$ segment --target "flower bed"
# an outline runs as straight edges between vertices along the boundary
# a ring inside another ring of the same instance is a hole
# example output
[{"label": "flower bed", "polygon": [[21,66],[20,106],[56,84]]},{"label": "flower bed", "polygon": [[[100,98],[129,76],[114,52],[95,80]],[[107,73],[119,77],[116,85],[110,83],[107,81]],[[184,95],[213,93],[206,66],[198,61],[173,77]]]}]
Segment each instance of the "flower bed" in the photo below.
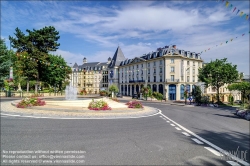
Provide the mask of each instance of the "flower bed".
[{"label": "flower bed", "polygon": [[128,108],[143,108],[143,106],[141,102],[134,100],[135,101],[131,101],[127,103],[125,104],[128,105]]},{"label": "flower bed", "polygon": [[33,106],[42,106],[46,104],[45,101],[44,101],[40,98],[34,97],[30,97],[32,98],[26,98],[22,100],[17,104],[17,108],[25,108]]},{"label": "flower bed", "polygon": [[89,104],[88,109],[93,110],[98,110],[96,111],[101,110],[111,110],[111,107],[108,106],[107,102],[106,102],[102,100],[96,101],[92,100]]}]

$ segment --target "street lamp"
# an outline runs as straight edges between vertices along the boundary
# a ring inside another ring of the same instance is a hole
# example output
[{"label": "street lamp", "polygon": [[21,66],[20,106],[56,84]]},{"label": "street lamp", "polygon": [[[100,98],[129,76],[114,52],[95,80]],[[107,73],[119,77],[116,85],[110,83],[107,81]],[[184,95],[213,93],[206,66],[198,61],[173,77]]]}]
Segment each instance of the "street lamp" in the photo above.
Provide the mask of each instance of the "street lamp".
[{"label": "street lamp", "polygon": [[188,95],[186,91],[187,91],[187,70],[190,69],[190,65],[189,67],[185,68],[185,92],[184,90],[185,96],[184,95],[185,99],[185,104],[186,106],[187,98],[188,96],[186,95]]}]

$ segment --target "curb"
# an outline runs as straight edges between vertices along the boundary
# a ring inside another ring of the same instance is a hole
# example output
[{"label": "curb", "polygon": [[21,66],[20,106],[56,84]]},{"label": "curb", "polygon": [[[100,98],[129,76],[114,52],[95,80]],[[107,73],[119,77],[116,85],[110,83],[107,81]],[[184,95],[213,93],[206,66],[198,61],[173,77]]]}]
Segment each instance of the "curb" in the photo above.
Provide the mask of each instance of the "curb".
[{"label": "curb", "polygon": [[54,110],[50,108],[44,108],[41,106],[32,106],[34,107],[24,109],[20,108],[16,108],[15,103],[16,101],[12,102],[7,102],[2,105],[2,112],[7,113],[18,114],[22,116],[30,115],[35,116],[39,116],[40,118],[47,117],[56,117],[77,118],[84,118],[88,119],[99,118],[105,119],[110,118],[114,119],[117,118],[134,118],[152,116],[160,112],[157,109],[150,107],[145,106],[144,109],[140,109],[126,110],[122,109],[112,110],[110,110],[114,112],[102,111],[84,110],[80,110],[74,109],[68,110],[61,108],[54,109]]}]

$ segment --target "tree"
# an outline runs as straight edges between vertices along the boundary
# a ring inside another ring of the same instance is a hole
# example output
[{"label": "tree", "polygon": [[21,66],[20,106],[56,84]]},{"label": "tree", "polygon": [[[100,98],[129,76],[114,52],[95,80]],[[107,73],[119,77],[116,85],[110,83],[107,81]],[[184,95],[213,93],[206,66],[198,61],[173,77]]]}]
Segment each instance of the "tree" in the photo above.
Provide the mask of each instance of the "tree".
[{"label": "tree", "polygon": [[12,46],[12,47],[17,49],[17,53],[21,53],[26,52],[28,53],[29,58],[34,59],[36,64],[34,69],[36,70],[36,77],[37,83],[35,89],[36,94],[37,92],[37,88],[40,77],[45,73],[42,69],[43,64],[42,63],[47,60],[48,60],[48,53],[51,51],[56,51],[60,45],[58,42],[57,44],[57,42],[60,37],[61,36],[58,36],[59,32],[55,30],[55,28],[51,26],[47,27],[45,26],[44,28],[37,30],[33,29],[33,31],[27,29],[26,32],[28,32],[28,35],[26,35],[18,28],[15,29],[16,33],[15,34],[15,38],[10,36],[9,37],[10,42],[11,40]]},{"label": "tree", "polygon": [[204,66],[204,67],[199,69],[199,72],[198,77],[200,81],[204,82],[209,86],[215,87],[217,92],[217,102],[220,103],[219,90],[219,88],[225,84],[230,84],[236,81],[239,77],[239,75],[237,69],[237,65],[232,65],[231,63],[227,63],[227,58],[224,58],[224,59],[212,61]]},{"label": "tree", "polygon": [[202,94],[200,87],[201,86],[198,86],[194,85],[194,90],[192,91],[192,95],[194,98],[196,103],[199,105],[201,104]]},{"label": "tree", "polygon": [[62,90],[69,82],[65,81],[68,79],[69,79],[69,74],[72,72],[69,66],[67,66],[67,62],[61,56],[48,54],[48,61],[51,63],[46,65],[41,66],[41,68],[44,72],[44,73],[41,77],[41,79],[48,83],[50,85],[55,87],[56,85],[59,87],[59,91],[63,91]]},{"label": "tree", "polygon": [[36,80],[37,73],[36,66],[37,68],[37,63],[35,59],[29,57],[29,55],[27,52],[23,52],[21,53],[17,53],[14,59],[14,63],[15,65],[13,67],[14,78],[18,81],[15,82],[19,83],[23,82],[25,79],[27,87],[27,92],[29,92],[30,86],[30,81]]},{"label": "tree", "polygon": [[117,86],[113,84],[109,87],[109,90],[112,94],[112,92],[116,93],[120,91],[119,90]]},{"label": "tree", "polygon": [[5,80],[10,77],[9,76],[11,63],[10,55],[11,57],[12,53],[12,52],[7,49],[5,42],[3,39],[0,39],[0,87],[3,87],[4,85],[4,80]]},{"label": "tree", "polygon": [[241,92],[241,96],[243,104],[244,106],[244,99],[247,98],[247,91],[249,91],[250,89],[250,83],[248,82],[246,82],[242,81],[244,82],[234,83],[232,84],[227,87],[230,91],[235,90],[237,90]]}]

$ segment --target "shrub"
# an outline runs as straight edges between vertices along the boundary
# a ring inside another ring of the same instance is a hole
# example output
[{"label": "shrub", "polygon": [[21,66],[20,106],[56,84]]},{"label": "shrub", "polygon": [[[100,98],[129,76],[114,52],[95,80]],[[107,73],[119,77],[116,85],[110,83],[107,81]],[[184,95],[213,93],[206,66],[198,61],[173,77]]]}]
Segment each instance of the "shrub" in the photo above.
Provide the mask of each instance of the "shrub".
[{"label": "shrub", "polygon": [[157,99],[158,100],[162,100],[163,99],[163,95],[162,94],[158,92],[154,92],[153,95],[153,97]]},{"label": "shrub", "polygon": [[107,102],[106,102],[102,100],[94,101],[92,98],[92,100],[89,104],[88,109],[93,110],[111,110],[111,107],[108,106]]},{"label": "shrub", "polygon": [[33,106],[42,106],[46,104],[45,101],[44,101],[40,98],[34,97],[30,97],[32,98],[26,98],[22,100],[17,104],[17,108],[25,108]]},{"label": "shrub", "polygon": [[143,106],[141,102],[134,100],[136,101],[131,101],[125,104],[128,105],[128,108],[143,108]]},{"label": "shrub", "polygon": [[99,92],[100,94],[100,96],[106,96],[108,92],[104,90],[103,90]]},{"label": "shrub", "polygon": [[87,93],[87,91],[85,90],[81,90],[80,93],[80,95],[86,95]]}]

